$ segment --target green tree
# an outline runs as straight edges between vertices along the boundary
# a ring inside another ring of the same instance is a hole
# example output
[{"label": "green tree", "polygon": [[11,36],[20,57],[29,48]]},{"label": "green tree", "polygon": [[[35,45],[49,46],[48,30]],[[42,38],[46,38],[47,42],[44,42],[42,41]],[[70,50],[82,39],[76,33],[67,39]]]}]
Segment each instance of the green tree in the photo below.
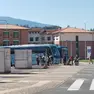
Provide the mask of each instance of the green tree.
[{"label": "green tree", "polygon": [[92,27],[90,30],[91,31],[93,31]]},{"label": "green tree", "polygon": [[70,27],[70,25],[67,25],[67,27]]},{"label": "green tree", "polygon": [[43,27],[43,29],[58,29],[62,27],[59,26],[47,26]]}]

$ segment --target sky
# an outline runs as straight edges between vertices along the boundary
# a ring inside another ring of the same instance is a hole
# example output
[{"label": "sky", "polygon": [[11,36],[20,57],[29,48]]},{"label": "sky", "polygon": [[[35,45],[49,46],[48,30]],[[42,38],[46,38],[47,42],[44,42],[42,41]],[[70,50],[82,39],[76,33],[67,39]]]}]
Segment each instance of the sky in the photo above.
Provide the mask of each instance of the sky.
[{"label": "sky", "polygon": [[0,0],[0,16],[7,16],[17,18],[33,21],[42,23],[54,25],[58,25],[62,27],[67,27],[65,26],[70,25],[72,27],[85,28],[85,23],[86,25],[86,29],[94,28],[94,0]]}]

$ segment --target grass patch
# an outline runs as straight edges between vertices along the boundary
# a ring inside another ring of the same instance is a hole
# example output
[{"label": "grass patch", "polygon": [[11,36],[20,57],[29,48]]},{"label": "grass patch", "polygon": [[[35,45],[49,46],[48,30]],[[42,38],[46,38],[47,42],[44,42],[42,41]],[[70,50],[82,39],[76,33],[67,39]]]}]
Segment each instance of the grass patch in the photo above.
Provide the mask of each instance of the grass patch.
[{"label": "grass patch", "polygon": [[[89,62],[89,60],[80,60],[80,62]],[[94,63],[94,58],[93,61]]]}]

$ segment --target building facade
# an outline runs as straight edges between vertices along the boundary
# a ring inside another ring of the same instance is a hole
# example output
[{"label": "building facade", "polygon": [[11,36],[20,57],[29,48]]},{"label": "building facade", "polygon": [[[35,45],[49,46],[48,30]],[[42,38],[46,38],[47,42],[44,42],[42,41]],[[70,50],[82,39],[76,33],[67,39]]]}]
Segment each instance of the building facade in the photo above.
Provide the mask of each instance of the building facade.
[{"label": "building facade", "polygon": [[28,35],[28,43],[31,44],[44,44],[48,43],[49,44],[53,44],[54,41],[52,32],[54,32],[54,30],[46,30],[39,28],[33,28],[29,30]]},{"label": "building facade", "polygon": [[23,27],[14,25],[0,25],[0,45],[8,46],[9,45],[13,45],[26,44],[28,43],[28,28]]},{"label": "building facade", "polygon": [[90,47],[91,49],[91,55],[93,59],[94,57],[94,32],[83,30],[85,29],[73,28],[70,27],[57,30],[45,30],[41,28],[27,28],[19,26],[13,25],[0,25],[0,45],[11,45],[32,44],[55,44],[68,47],[69,55],[70,56],[75,56],[77,54],[82,58],[87,58],[87,48]]},{"label": "building facade", "polygon": [[93,59],[94,57],[94,33],[92,32],[81,29],[75,28],[63,28],[65,29],[58,30],[58,31],[54,33],[54,38],[55,38],[54,42],[55,44],[64,46],[68,47],[69,52],[69,56],[75,56],[77,54],[82,58],[87,58],[87,48],[90,47],[91,47],[91,55]]}]

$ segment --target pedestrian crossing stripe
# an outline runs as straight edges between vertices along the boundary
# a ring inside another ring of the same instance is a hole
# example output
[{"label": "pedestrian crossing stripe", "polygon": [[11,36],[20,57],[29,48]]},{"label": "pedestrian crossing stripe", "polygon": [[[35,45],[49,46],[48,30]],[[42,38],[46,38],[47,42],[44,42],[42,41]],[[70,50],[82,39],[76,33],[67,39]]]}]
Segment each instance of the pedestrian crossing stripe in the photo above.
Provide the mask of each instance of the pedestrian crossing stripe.
[{"label": "pedestrian crossing stripe", "polygon": [[84,81],[83,79],[79,79],[77,80],[69,87],[68,91],[70,91],[79,90]]},{"label": "pedestrian crossing stripe", "polygon": [[[83,84],[85,80],[86,79],[77,79],[77,80],[73,82],[73,83],[68,89],[68,91],[78,91],[81,87]],[[91,83],[89,91],[90,90],[94,90],[94,78]]]},{"label": "pedestrian crossing stripe", "polygon": [[94,90],[94,80],[93,78],[92,83],[90,87],[90,90]]}]

